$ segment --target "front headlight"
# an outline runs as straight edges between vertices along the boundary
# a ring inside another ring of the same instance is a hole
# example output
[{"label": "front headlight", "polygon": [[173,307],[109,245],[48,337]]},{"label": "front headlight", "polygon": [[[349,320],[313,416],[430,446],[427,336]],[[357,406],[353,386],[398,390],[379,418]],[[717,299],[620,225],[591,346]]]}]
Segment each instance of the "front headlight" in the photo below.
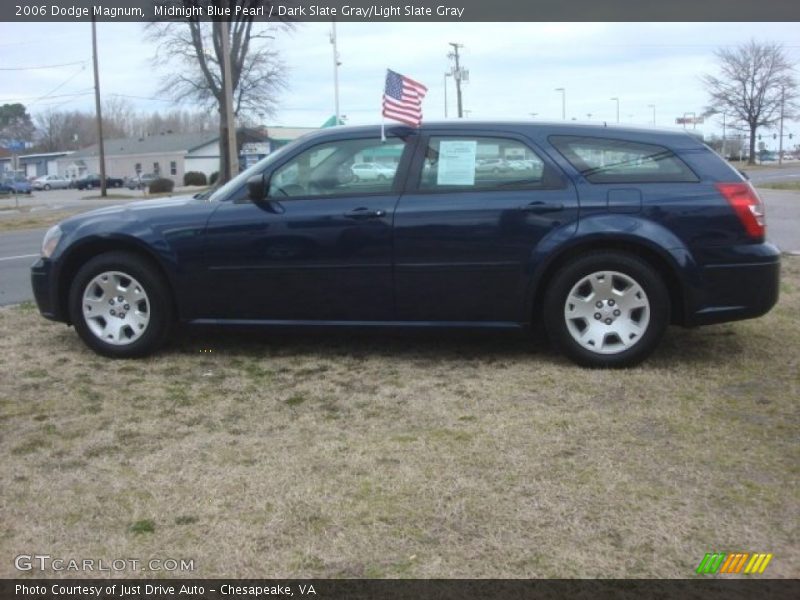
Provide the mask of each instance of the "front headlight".
[{"label": "front headlight", "polygon": [[42,245],[42,257],[49,258],[55,250],[62,236],[62,231],[58,225],[55,225],[48,230],[44,237]]}]

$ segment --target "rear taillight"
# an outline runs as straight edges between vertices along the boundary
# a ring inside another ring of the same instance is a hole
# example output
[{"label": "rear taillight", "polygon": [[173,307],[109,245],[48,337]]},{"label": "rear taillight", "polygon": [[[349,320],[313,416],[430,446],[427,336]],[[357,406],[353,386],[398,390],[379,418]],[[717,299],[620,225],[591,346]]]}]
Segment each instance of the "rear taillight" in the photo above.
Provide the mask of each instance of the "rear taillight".
[{"label": "rear taillight", "polygon": [[755,190],[749,182],[737,182],[735,183],[720,183],[716,184],[717,189],[726,199],[734,210],[745,229],[748,236],[754,240],[763,241],[765,234],[765,209],[763,203]]}]

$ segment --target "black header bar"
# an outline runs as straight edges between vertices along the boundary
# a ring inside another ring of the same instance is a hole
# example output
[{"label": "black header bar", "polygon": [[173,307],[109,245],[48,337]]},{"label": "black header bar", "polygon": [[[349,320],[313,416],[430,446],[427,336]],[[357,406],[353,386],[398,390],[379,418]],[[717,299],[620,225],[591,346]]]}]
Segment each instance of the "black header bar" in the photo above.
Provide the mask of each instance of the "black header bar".
[{"label": "black header bar", "polygon": [[[760,0],[756,2],[732,2],[728,0],[666,0],[659,2],[635,0],[288,0],[3,0],[0,4],[0,22],[67,22],[96,20],[106,22],[136,22],[191,19],[206,20],[239,19],[246,15],[260,22],[297,21],[388,22],[570,22],[591,21],[614,22],[674,21],[697,22],[773,22],[800,21],[800,2],[796,0]],[[747,38],[751,32],[742,31]]]}]

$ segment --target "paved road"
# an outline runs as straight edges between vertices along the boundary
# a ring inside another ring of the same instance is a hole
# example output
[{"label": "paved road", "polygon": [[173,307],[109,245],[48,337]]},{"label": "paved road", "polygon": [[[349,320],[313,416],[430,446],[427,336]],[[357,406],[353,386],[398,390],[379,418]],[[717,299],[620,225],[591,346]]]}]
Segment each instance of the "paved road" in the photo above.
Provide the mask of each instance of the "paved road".
[{"label": "paved road", "polygon": [[[14,232],[0,233],[0,306],[17,303],[33,299],[29,278],[29,267],[36,260],[46,228]],[[758,190],[767,207],[768,238],[775,243],[785,252],[800,253],[800,193],[794,192],[763,189]],[[97,207],[101,205],[99,201],[84,201],[67,199],[63,202],[77,202],[79,206]],[[50,208],[43,205],[43,211]],[[120,203],[111,201],[104,204]],[[52,194],[60,193],[53,190]],[[800,166],[797,174],[800,176]]]},{"label": "paved road", "polygon": [[46,230],[30,230],[0,233],[0,306],[17,303],[33,299],[30,283],[30,267],[35,261],[39,254],[43,236]]}]

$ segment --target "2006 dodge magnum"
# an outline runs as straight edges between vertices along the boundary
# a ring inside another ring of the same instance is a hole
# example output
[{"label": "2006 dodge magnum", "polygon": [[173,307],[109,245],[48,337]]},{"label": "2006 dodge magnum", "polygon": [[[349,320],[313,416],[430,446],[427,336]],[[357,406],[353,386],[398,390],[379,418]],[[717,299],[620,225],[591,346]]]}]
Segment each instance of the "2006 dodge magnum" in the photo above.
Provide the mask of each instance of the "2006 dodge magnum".
[{"label": "2006 dodge magnum", "polygon": [[[522,329],[540,321],[555,347],[583,366],[630,366],[644,359],[656,346],[668,324],[692,326],[763,316],[778,300],[779,250],[765,240],[764,207],[750,183],[704,144],[687,133],[567,124],[468,122],[389,127],[382,142],[379,127],[339,127],[308,135],[278,150],[217,189],[192,197],[145,201],[95,211],[67,219],[46,233],[41,257],[32,267],[33,292],[43,316],[74,325],[86,345],[108,357],[134,357],[154,352],[166,338],[173,322],[256,326],[461,327]],[[352,166],[374,164],[387,177],[359,177]]]}]

